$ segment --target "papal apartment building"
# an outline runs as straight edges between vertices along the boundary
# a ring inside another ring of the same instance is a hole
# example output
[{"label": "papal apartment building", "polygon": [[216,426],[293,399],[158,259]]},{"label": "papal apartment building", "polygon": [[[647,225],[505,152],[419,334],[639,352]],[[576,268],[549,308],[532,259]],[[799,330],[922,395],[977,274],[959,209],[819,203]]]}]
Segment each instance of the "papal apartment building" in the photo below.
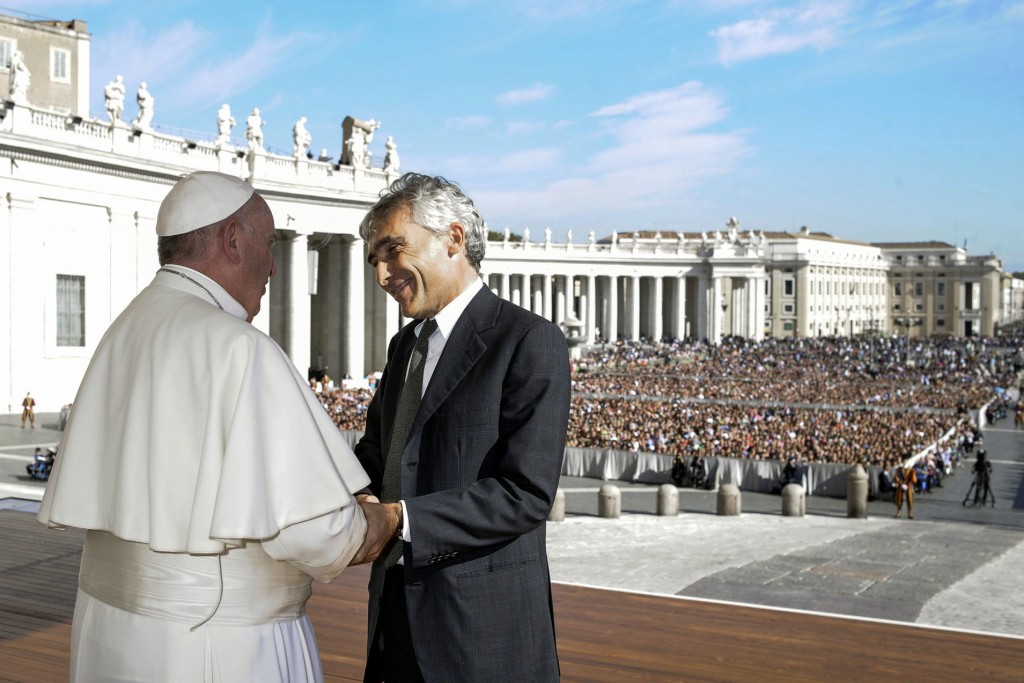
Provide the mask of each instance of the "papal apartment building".
[{"label": "papal apartment building", "polygon": [[[94,348],[110,323],[153,276],[157,268],[155,220],[160,202],[178,178],[193,170],[216,170],[249,180],[270,205],[278,231],[278,269],[255,325],[275,338],[300,370],[325,367],[333,377],[360,377],[384,367],[388,340],[404,324],[396,303],[375,285],[357,229],[362,217],[396,173],[366,163],[344,164],[270,153],[220,135],[212,123],[208,141],[161,133],[158,115],[154,125],[133,125],[135,83],[125,83],[124,121],[89,113],[89,35],[84,21],[41,21],[0,15],[0,365],[0,411],[11,412],[29,390],[46,412],[72,400]],[[735,218],[705,232],[635,232],[553,241],[550,231],[490,241],[480,275],[496,294],[564,326],[580,342],[676,338],[706,339],[714,343],[731,334],[748,338],[877,334],[990,335],[1022,309],[1024,289],[1004,272],[997,257],[970,257],[964,249],[941,243],[865,244],[806,229],[794,232],[742,230]]]}]

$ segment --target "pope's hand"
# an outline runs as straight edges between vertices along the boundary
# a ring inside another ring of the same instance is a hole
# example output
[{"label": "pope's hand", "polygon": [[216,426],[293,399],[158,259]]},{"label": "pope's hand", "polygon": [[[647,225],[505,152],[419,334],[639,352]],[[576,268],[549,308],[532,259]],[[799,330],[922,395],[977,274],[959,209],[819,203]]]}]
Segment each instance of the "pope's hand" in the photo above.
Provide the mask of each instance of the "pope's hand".
[{"label": "pope's hand", "polygon": [[358,495],[357,500],[363,511],[367,522],[367,530],[362,544],[350,563],[350,566],[371,562],[377,558],[387,547],[390,541],[397,535],[401,522],[401,503],[381,504],[374,495]]}]

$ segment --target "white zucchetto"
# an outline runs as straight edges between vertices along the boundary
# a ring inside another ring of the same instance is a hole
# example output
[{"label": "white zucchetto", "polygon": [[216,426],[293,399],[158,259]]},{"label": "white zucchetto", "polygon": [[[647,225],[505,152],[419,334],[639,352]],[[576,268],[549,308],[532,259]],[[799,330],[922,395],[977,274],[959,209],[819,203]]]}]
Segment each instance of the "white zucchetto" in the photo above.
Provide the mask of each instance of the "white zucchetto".
[{"label": "white zucchetto", "polygon": [[161,203],[156,221],[156,234],[161,237],[184,234],[216,223],[233,214],[247,202],[255,192],[253,187],[239,178],[216,172],[198,171],[187,175],[177,182]]}]

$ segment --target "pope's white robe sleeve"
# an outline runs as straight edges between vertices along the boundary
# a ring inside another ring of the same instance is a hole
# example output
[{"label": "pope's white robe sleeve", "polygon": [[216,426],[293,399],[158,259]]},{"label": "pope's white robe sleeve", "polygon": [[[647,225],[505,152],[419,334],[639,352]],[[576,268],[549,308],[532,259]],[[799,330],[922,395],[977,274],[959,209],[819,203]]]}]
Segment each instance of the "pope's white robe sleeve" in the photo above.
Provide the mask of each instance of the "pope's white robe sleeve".
[{"label": "pope's white robe sleeve", "polygon": [[274,559],[286,561],[315,579],[325,583],[329,582],[345,569],[360,547],[365,536],[367,524],[363,510],[357,503],[342,509],[284,528],[274,538],[262,541],[263,550]]}]

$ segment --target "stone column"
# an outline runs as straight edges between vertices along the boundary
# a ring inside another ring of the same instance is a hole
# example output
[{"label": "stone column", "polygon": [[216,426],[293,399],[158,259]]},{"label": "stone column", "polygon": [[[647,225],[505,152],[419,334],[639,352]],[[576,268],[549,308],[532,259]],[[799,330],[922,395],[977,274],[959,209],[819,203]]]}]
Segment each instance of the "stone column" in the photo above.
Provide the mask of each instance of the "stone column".
[{"label": "stone column", "polygon": [[708,309],[709,303],[709,279],[707,275],[700,275],[698,279],[697,298],[697,329],[693,335],[697,340],[710,339],[711,337],[709,326],[709,313]]},{"label": "stone column", "polygon": [[397,301],[389,295],[385,295],[385,344],[389,344],[394,335],[399,331],[402,326],[402,315]]},{"label": "stone column", "polygon": [[[6,413],[13,413],[15,405],[20,406],[19,398],[14,389],[14,361],[13,316],[11,312],[15,310],[12,258],[13,250],[14,208],[18,201],[9,193],[5,192],[0,195],[0,267],[0,310],[5,311],[0,317],[0,407],[6,406]],[[24,399],[24,393],[19,397]]]},{"label": "stone column", "polygon": [[310,366],[311,329],[311,301],[309,293],[308,233],[295,231],[295,235],[286,241],[289,251],[289,261],[287,273],[288,302],[287,309],[287,343],[286,350],[302,376],[305,377]]},{"label": "stone column", "polygon": [[811,290],[811,284],[807,268],[807,266],[797,269],[796,278],[796,286],[797,300],[796,304],[797,316],[797,332],[799,336],[807,337],[811,335],[811,312],[810,308]]},{"label": "stone column", "polygon": [[552,276],[549,274],[544,274],[543,277],[542,293],[543,299],[542,314],[545,319],[550,321],[553,320],[552,291]]},{"label": "stone column", "polygon": [[681,340],[686,337],[685,313],[686,309],[686,277],[680,275],[676,277],[675,290],[675,312],[673,320],[673,334],[675,338]]},{"label": "stone column", "polygon": [[755,284],[755,312],[754,321],[755,329],[752,337],[755,341],[764,339],[765,318],[765,308],[766,296],[765,291],[767,278],[758,278],[754,280]]},{"label": "stone column", "polygon": [[747,311],[747,322],[746,337],[750,339],[758,339],[756,322],[757,318],[757,304],[758,302],[757,291],[760,280],[753,277],[748,277],[746,285]]},{"label": "stone column", "polygon": [[556,324],[561,324],[565,318],[566,300],[565,276],[555,276],[554,289],[554,300],[553,311],[554,315],[553,322]]},{"label": "stone column", "polygon": [[506,271],[500,274],[501,281],[500,288],[500,296],[507,301],[511,301],[510,276]]},{"label": "stone column", "polygon": [[585,327],[587,344],[593,344],[596,340],[596,303],[597,297],[596,286],[597,284],[595,275],[587,275],[585,279],[586,286],[585,293],[581,302],[580,308],[586,311]]},{"label": "stone column", "polygon": [[582,306],[578,316],[575,307],[575,277],[567,274],[564,278],[565,296],[564,303],[563,320],[575,316],[582,319],[583,315]]},{"label": "stone column", "polygon": [[716,344],[720,343],[722,337],[723,323],[722,296],[723,286],[722,277],[717,276],[712,278],[712,289],[711,300],[709,304],[711,308],[711,334],[709,338],[712,343]]},{"label": "stone column", "polygon": [[618,337],[618,277],[614,275],[609,276],[609,291],[608,295],[609,303],[609,314],[606,323],[607,330],[605,330],[604,336],[608,342],[613,343],[617,341]]},{"label": "stone column", "polygon": [[343,338],[341,346],[343,367],[335,369],[331,376],[340,382],[345,373],[356,379],[364,376],[370,368],[365,367],[365,318],[364,311],[366,262],[364,258],[364,241],[356,236],[349,241],[345,242],[342,247],[344,254],[344,273],[345,283],[342,290],[344,313],[340,327],[333,328],[333,333]]},{"label": "stone column", "polygon": [[629,338],[634,341],[638,341],[641,335],[640,330],[640,278],[637,274],[630,277],[629,285],[630,303],[629,307],[630,317],[630,323]]},{"label": "stone column", "polygon": [[664,278],[660,276],[654,277],[653,297],[653,301],[651,305],[653,342],[658,343],[664,336],[663,314],[664,284]]},{"label": "stone column", "polygon": [[[343,351],[348,333],[348,323],[352,316],[347,308],[348,282],[346,278],[349,265],[347,250],[348,244],[342,244],[343,237],[335,235],[321,251],[320,270],[320,286],[314,301],[314,317],[319,320],[319,327],[314,331],[312,363],[318,366],[326,366],[328,374],[339,384],[347,369]],[[366,316],[361,306],[356,315],[362,320]]]}]

